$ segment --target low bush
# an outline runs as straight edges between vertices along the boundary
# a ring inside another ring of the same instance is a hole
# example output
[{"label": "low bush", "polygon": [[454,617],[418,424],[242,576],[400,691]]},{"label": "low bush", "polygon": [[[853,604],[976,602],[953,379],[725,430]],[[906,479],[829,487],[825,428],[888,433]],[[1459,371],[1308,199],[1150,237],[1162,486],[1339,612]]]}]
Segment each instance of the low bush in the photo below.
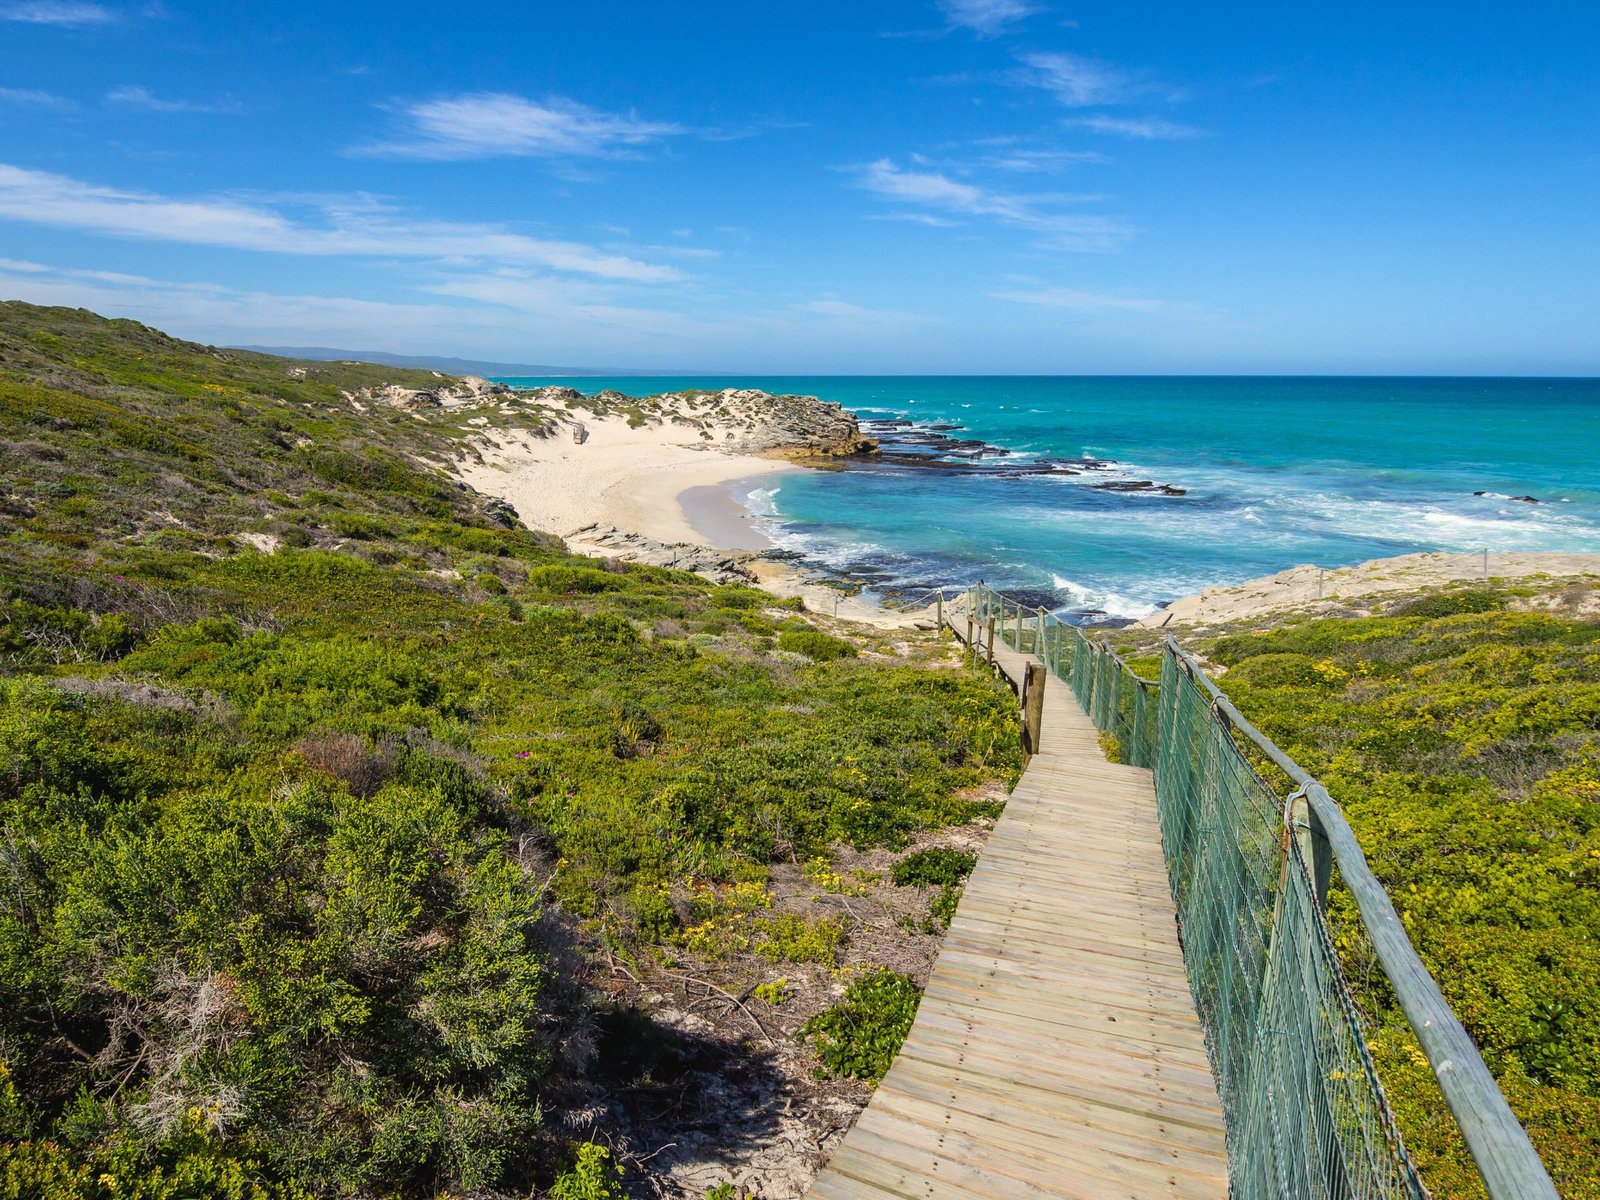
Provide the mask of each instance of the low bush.
[{"label": "low bush", "polygon": [[629,586],[626,577],[610,572],[591,568],[549,565],[534,568],[529,572],[528,579],[531,588],[548,593],[589,595],[626,590]]},{"label": "low bush", "polygon": [[892,872],[893,883],[902,886],[954,886],[962,884],[976,865],[977,855],[971,852],[936,846],[913,852],[896,863]]},{"label": "low bush", "polygon": [[799,630],[784,630],[778,634],[778,648],[784,651],[801,654],[819,663],[830,662],[845,658],[855,658],[859,652],[854,643],[811,629]]},{"label": "low bush", "polygon": [[883,1077],[912,1026],[921,992],[909,977],[889,970],[875,970],[849,985],[842,999],[823,1012],[808,1019],[802,1027],[802,1036],[811,1040],[824,1072],[860,1078],[875,1083]]}]

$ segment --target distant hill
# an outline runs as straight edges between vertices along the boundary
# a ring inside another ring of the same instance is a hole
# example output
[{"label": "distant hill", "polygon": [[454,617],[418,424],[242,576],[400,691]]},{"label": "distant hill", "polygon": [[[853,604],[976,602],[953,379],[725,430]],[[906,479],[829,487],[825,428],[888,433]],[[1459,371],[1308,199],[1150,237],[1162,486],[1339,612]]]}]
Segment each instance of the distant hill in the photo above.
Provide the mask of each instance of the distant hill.
[{"label": "distant hill", "polygon": [[526,376],[543,377],[554,376],[595,377],[656,375],[664,372],[615,368],[580,368],[561,366],[491,362],[449,357],[399,355],[380,351],[355,351],[322,347],[288,347],[255,345],[232,348],[293,358],[321,361],[353,361],[403,367],[433,370],[452,375],[474,375],[508,377]]}]

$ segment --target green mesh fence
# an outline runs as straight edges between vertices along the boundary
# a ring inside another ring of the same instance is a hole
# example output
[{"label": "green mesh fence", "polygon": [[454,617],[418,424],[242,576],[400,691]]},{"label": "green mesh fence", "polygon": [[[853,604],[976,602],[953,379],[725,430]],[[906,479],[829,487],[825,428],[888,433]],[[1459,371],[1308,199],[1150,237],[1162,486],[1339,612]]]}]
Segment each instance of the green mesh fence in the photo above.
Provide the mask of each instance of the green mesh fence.
[{"label": "green mesh fence", "polygon": [[1233,1200],[1422,1198],[1427,1194],[1405,1152],[1366,1046],[1361,1021],[1344,979],[1294,827],[1294,795],[1283,797],[1252,767],[1208,695],[1171,651],[1164,653],[1159,684],[1138,678],[1113,651],[1042,610],[1024,608],[982,587],[971,594],[969,611],[980,643],[993,620],[995,641],[1038,656],[1070,687],[1097,727],[1115,740],[1107,749],[1120,761],[1153,769],[1163,844],[1188,974],[1225,1113]]}]

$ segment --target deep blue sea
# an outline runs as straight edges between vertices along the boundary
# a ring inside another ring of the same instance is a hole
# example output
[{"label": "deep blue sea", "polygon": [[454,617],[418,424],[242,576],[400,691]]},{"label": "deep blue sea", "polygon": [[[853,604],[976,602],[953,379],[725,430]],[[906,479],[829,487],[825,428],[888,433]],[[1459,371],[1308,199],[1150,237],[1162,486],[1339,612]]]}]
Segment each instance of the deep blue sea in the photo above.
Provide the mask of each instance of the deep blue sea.
[{"label": "deep blue sea", "polygon": [[[972,471],[897,467],[798,472],[746,489],[772,540],[819,565],[868,575],[896,591],[973,582],[1056,593],[1057,603],[1131,618],[1210,584],[1237,582],[1306,562],[1332,567],[1413,551],[1600,551],[1600,380],[1428,378],[964,377],[688,377],[506,380],[516,386],[558,382],[591,393],[610,387],[635,395],[694,387],[757,387],[838,401],[866,421],[911,421],[888,429],[898,437],[941,425],[947,438],[978,440],[1010,454],[983,456]],[[1107,489],[1105,483],[1162,483],[1184,495]],[[1050,473],[1026,473],[1042,459],[1062,465]]]}]

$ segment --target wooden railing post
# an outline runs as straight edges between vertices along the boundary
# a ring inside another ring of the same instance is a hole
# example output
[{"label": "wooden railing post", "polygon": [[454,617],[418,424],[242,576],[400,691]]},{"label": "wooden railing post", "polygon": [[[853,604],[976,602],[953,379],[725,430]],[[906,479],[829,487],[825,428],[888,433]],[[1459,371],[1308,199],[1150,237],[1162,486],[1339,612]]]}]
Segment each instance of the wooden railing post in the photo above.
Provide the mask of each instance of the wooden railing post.
[{"label": "wooden railing post", "polygon": [[1026,668],[1022,705],[1023,729],[1023,748],[1026,756],[1030,757],[1039,753],[1042,716],[1047,675],[1047,669],[1041,664],[1029,663]]},{"label": "wooden railing post", "polygon": [[936,632],[942,633],[944,625],[944,600],[943,589],[941,588],[937,591],[936,598]]},{"label": "wooden railing post", "polygon": [[1332,867],[1332,854],[1328,839],[1320,818],[1311,807],[1305,790],[1301,789],[1294,794],[1289,815],[1293,832],[1298,842],[1302,857],[1311,873],[1314,894],[1318,906],[1325,914]]},{"label": "wooden railing post", "polygon": [[995,616],[990,616],[987,625],[986,650],[986,661],[988,666],[993,667],[994,663],[994,650],[996,627],[996,620]]},{"label": "wooden railing post", "polygon": [[973,616],[970,611],[966,619],[966,634],[964,652],[965,659],[969,664],[973,662],[975,657],[974,642],[975,625]]}]

